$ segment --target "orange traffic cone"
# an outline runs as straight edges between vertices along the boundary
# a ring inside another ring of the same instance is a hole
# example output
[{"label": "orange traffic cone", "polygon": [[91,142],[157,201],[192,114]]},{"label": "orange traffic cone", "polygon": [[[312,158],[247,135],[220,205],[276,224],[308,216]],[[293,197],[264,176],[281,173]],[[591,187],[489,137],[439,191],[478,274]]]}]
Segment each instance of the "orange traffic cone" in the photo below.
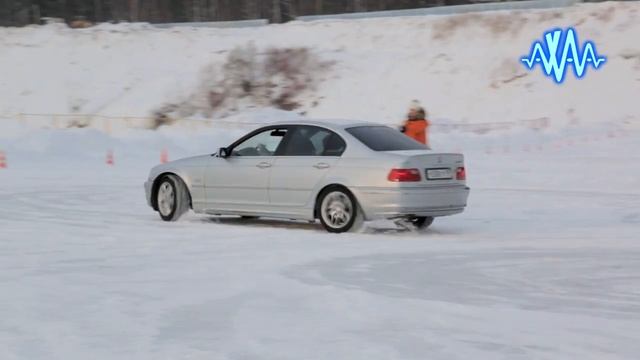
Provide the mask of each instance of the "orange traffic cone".
[{"label": "orange traffic cone", "polygon": [[106,157],[106,164],[112,166],[114,165],[114,157],[113,152],[112,150],[108,150]]},{"label": "orange traffic cone", "polygon": [[168,152],[165,147],[161,152],[160,157],[160,162],[163,164],[168,162]]},{"label": "orange traffic cone", "polygon": [[7,161],[6,156],[4,152],[0,151],[0,169],[5,169],[9,166],[7,166]]}]

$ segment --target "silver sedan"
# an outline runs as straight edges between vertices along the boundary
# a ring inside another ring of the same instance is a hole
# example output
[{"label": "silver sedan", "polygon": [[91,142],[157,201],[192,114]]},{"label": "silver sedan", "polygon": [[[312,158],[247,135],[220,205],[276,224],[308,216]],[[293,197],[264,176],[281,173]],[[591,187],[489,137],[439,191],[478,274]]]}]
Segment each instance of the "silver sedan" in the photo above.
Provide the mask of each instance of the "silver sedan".
[{"label": "silver sedan", "polygon": [[328,232],[343,232],[356,229],[366,220],[385,218],[405,220],[417,228],[429,227],[435,217],[456,214],[464,211],[469,193],[467,186],[463,155],[452,153],[438,153],[391,128],[373,123],[302,121],[269,125],[251,132],[230,145],[219,149],[215,154],[186,158],[153,167],[145,184],[147,202],[166,221],[174,221],[190,209],[197,213],[213,215],[237,215],[245,217],[265,217],[314,221],[318,218]]}]

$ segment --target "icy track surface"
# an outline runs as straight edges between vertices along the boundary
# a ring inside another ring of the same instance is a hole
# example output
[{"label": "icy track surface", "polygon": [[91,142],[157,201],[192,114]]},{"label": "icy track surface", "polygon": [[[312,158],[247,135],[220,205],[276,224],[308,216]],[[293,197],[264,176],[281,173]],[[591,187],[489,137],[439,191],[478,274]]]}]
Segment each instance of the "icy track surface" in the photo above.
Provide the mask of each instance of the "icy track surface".
[{"label": "icy track surface", "polygon": [[190,215],[178,223],[164,223],[145,205],[142,184],[151,162],[116,160],[116,167],[108,168],[96,159],[31,155],[23,162],[17,154],[0,175],[0,359],[448,359],[637,359],[640,352],[640,199],[638,163],[637,134],[574,147],[539,152],[484,155],[475,150],[466,156],[472,192],[467,213],[435,221],[433,228],[421,233],[390,230],[388,223],[371,223],[365,233],[330,235],[315,224],[259,220],[220,219]]}]

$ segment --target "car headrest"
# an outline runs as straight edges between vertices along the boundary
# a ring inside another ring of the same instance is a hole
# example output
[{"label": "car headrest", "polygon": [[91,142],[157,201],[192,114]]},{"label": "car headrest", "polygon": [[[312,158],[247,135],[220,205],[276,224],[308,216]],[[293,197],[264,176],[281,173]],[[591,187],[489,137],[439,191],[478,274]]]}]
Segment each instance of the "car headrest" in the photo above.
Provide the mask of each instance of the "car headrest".
[{"label": "car headrest", "polygon": [[311,156],[316,155],[316,149],[312,142],[308,139],[304,137],[300,136],[294,136],[287,147],[293,151],[288,151],[291,153],[302,156]]},{"label": "car headrest", "polygon": [[344,142],[336,134],[332,134],[325,138],[323,142],[324,148],[324,155],[333,156],[340,155],[344,149]]}]

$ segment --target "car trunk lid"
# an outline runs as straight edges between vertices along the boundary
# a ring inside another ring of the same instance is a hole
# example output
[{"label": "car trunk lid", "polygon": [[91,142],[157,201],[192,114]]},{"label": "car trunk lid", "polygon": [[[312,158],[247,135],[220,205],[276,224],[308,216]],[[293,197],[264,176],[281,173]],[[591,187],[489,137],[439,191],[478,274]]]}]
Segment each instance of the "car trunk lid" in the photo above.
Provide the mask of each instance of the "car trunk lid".
[{"label": "car trunk lid", "polygon": [[409,169],[414,168],[419,170],[421,175],[421,181],[412,184],[426,184],[433,185],[464,184],[465,180],[456,180],[456,171],[460,168],[464,168],[464,158],[462,154],[452,153],[435,153],[430,151],[418,150],[411,150],[407,151],[389,151],[388,153],[400,156],[404,158],[401,167]]}]

